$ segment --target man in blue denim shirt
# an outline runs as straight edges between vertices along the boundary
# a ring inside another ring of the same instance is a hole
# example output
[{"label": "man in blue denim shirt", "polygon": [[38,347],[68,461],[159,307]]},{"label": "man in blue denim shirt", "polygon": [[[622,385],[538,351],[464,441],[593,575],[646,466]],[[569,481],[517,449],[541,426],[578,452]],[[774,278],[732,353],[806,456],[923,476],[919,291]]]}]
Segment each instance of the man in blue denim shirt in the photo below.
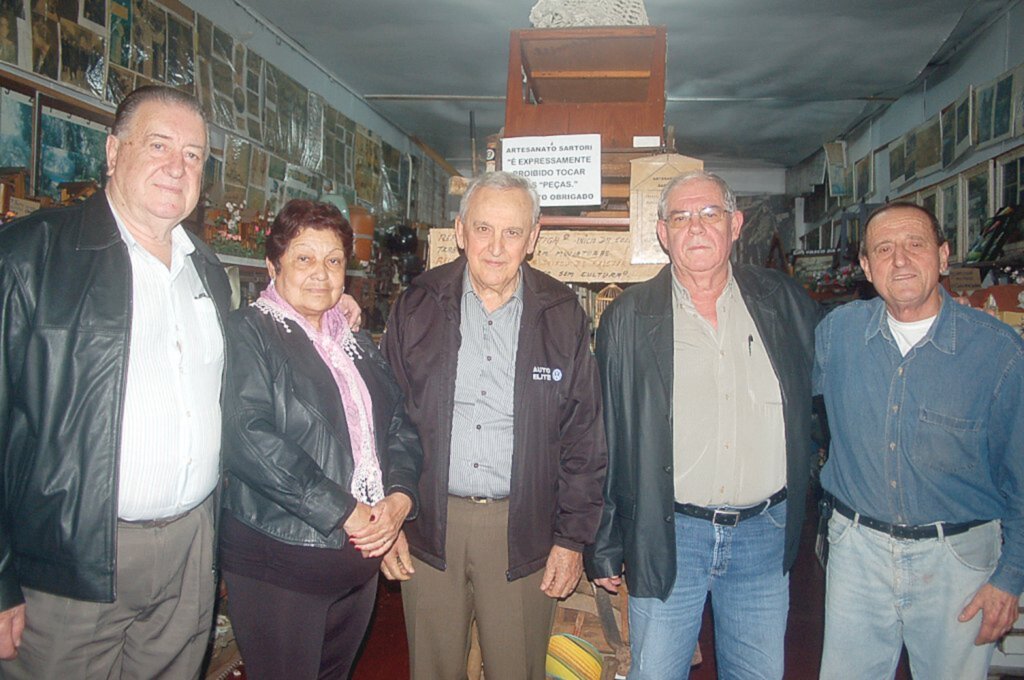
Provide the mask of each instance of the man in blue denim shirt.
[{"label": "man in blue denim shirt", "polygon": [[817,327],[814,391],[824,395],[832,436],[830,456],[821,483],[832,499],[822,678],[892,678],[902,646],[905,642],[915,678],[985,678],[995,641],[1007,632],[1017,618],[1019,595],[1024,585],[1024,345],[1013,329],[985,314],[955,303],[938,282],[950,254],[934,216],[914,204],[892,203],[876,211],[868,220],[859,261],[882,299],[850,303],[834,311]]}]

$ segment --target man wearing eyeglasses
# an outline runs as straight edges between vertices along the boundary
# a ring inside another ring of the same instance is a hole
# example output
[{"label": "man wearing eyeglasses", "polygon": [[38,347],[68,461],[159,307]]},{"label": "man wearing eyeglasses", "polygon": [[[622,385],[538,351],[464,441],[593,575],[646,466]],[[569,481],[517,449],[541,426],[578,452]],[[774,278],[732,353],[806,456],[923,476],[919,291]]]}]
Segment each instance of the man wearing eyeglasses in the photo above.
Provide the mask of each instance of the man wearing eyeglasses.
[{"label": "man wearing eyeglasses", "polygon": [[691,172],[674,179],[661,194],[657,232],[671,263],[650,281],[629,288],[603,313],[598,332],[597,353],[602,382],[609,461],[602,521],[594,546],[585,553],[588,576],[613,593],[625,578],[630,594],[631,678],[687,678],[708,592],[713,598],[718,675],[728,678],[782,678],[783,647],[788,611],[788,572],[796,556],[811,462],[811,369],[817,306],[797,283],[780,272],[730,262],[730,253],[744,223],[728,184],[712,173]]}]

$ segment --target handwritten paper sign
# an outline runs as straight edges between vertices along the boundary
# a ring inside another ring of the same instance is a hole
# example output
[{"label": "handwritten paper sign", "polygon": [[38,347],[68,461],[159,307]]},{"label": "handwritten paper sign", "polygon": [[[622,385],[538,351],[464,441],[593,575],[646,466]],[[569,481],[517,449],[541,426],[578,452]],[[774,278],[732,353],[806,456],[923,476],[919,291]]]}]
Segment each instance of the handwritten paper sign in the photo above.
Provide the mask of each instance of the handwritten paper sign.
[{"label": "handwritten paper sign", "polygon": [[[529,261],[530,265],[564,282],[584,283],[588,282],[623,283],[644,281],[651,278],[661,269],[661,264],[634,265],[630,263],[630,234],[626,232],[565,230],[545,230],[541,232],[533,258]],[[453,229],[433,228],[429,234],[429,264],[431,268],[451,261],[459,256]]]}]

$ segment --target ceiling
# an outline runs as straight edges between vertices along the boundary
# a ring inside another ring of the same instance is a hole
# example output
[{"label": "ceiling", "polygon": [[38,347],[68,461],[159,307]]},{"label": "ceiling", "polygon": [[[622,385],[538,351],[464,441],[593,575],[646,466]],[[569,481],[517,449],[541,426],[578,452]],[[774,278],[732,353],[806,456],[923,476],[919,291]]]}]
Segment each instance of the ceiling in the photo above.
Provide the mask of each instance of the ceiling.
[{"label": "ceiling", "polygon": [[[645,0],[649,23],[668,26],[666,124],[674,126],[678,152],[704,159],[708,167],[791,167],[912,87],[923,75],[940,66],[1015,0]],[[504,122],[504,98],[510,29],[530,28],[529,13],[536,0],[307,0],[238,0],[277,26],[399,128],[423,141],[463,174],[471,175],[470,114],[481,151],[485,136],[498,132]]]}]

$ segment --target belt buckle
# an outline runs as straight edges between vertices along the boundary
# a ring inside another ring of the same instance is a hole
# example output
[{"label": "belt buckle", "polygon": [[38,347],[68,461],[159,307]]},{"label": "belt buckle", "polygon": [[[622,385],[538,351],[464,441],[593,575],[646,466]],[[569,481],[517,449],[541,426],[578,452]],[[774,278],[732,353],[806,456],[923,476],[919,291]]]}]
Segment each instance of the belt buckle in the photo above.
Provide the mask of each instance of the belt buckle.
[{"label": "belt buckle", "polygon": [[733,527],[737,526],[739,522],[741,512],[738,510],[729,510],[715,509],[711,520],[713,524],[718,525]]},{"label": "belt buckle", "polygon": [[486,504],[491,503],[493,499],[487,497],[479,496],[467,496],[466,499],[473,503],[478,504]]}]

